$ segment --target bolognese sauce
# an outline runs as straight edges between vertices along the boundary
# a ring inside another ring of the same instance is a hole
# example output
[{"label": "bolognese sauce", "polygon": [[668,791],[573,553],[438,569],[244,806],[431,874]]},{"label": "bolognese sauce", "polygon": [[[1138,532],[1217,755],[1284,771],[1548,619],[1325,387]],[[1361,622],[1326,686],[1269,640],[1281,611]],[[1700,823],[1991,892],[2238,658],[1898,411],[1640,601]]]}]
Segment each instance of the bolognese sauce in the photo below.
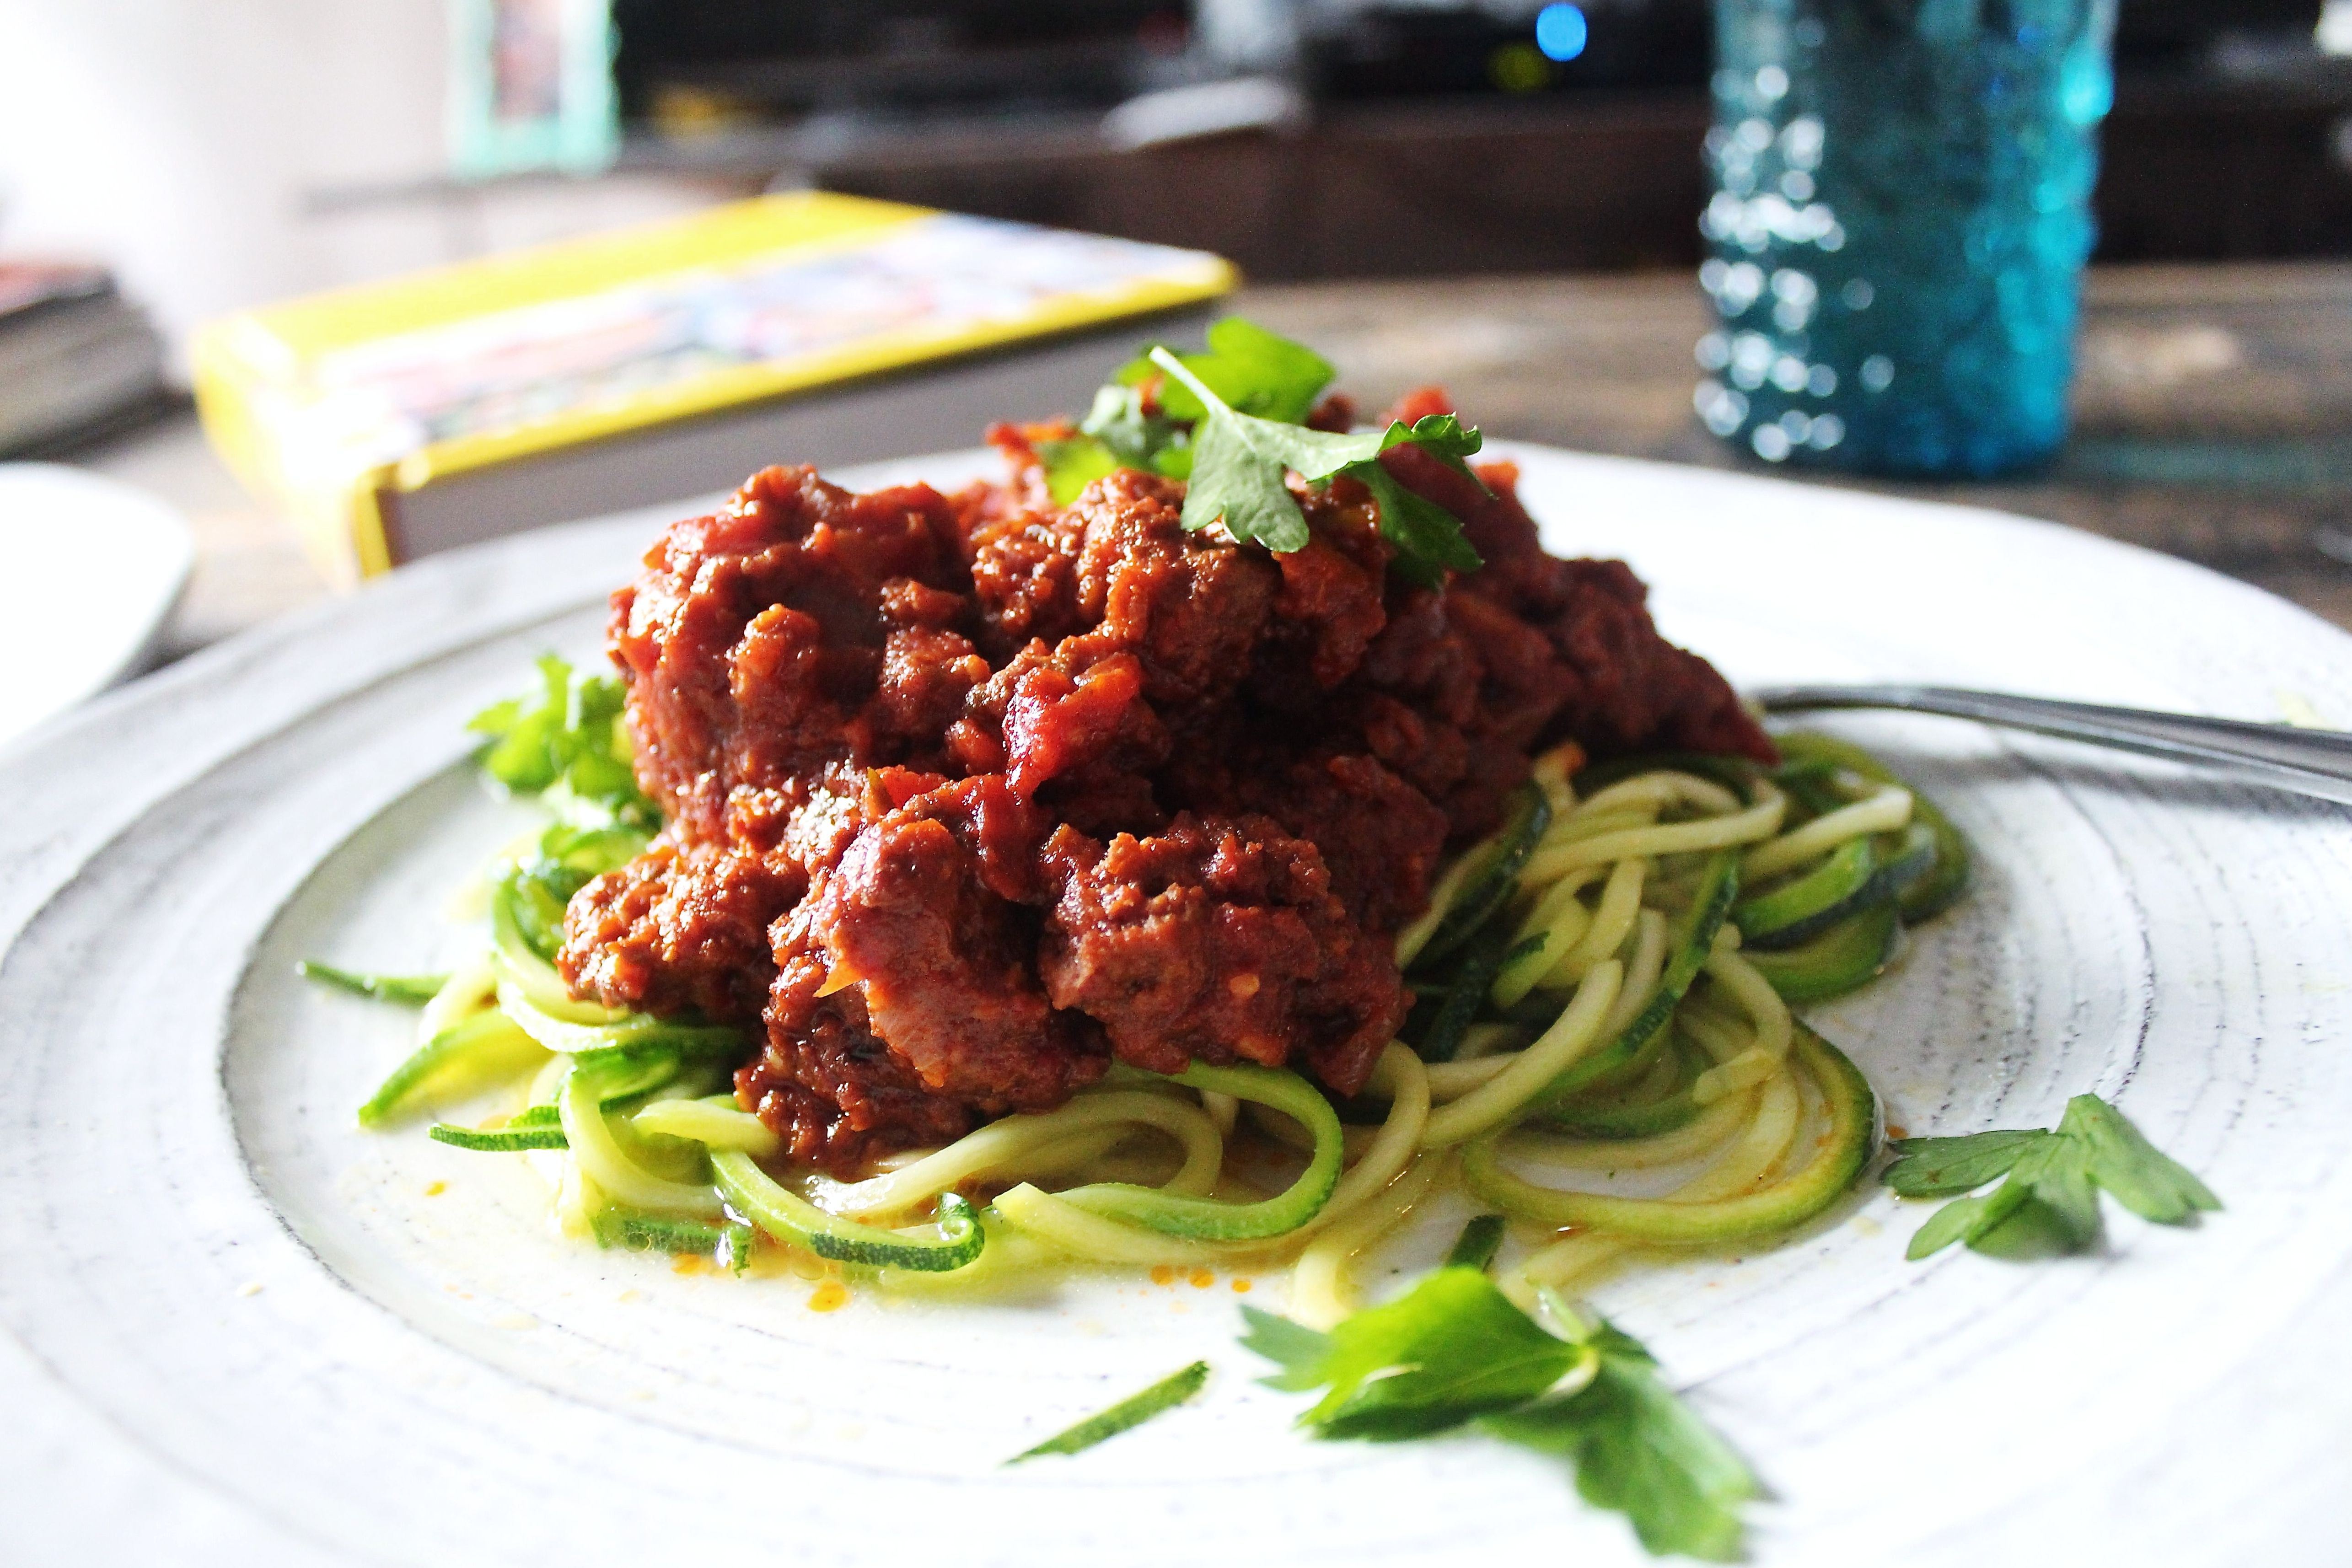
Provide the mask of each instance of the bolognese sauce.
[{"label": "bolognese sauce", "polygon": [[[576,993],[615,1006],[757,1025],[765,1045],[736,1076],[737,1091],[802,1161],[844,1172],[884,1152],[947,1141],[991,1116],[1052,1108],[1119,1062],[1168,1073],[1194,1059],[1295,1067],[1342,1095],[1357,1092],[1409,1010],[1392,934],[1424,907],[1440,858],[1494,827],[1537,751],[1570,739],[1596,756],[1668,749],[1775,758],[1772,745],[1711,666],[1658,636],[1640,582],[1622,562],[1559,560],[1544,552],[1507,462],[1480,466],[1476,481],[1410,446],[1385,454],[1391,476],[1455,514],[1486,564],[1431,588],[1392,574],[1370,492],[1346,477],[1300,494],[1310,542],[1286,554],[1181,524],[1182,484],[1126,469],[1096,480],[1066,507],[1048,499],[1034,447],[1059,429],[995,429],[1011,478],[950,495],[919,485],[853,494],[799,467],[761,471],[716,513],[672,524],[614,601],[609,647],[625,680],[637,776],[668,824],[642,857],[587,884],[571,902],[559,971]],[[1408,397],[1392,416],[1408,423],[1449,406],[1434,388]]]}]

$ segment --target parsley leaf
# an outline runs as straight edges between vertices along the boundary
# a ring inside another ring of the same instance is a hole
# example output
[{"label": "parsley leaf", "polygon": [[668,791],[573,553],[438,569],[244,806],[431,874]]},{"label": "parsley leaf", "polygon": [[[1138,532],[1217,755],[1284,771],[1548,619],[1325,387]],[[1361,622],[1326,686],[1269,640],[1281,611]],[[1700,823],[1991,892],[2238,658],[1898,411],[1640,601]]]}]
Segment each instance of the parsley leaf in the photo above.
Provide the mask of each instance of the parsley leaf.
[{"label": "parsley leaf", "polygon": [[[1336,374],[1333,365],[1310,350],[1240,317],[1227,317],[1207,328],[1204,352],[1178,356],[1184,369],[1231,409],[1272,421],[1302,424]],[[1171,419],[1190,422],[1201,420],[1207,409],[1193,389],[1181,382],[1163,385],[1157,399],[1162,413]],[[1134,388],[1160,374],[1163,369],[1148,351],[1117,374],[1116,384]]]},{"label": "parsley leaf", "polygon": [[1037,443],[1036,449],[1052,500],[1058,506],[1068,506],[1089,483],[1124,467],[1181,479],[1190,474],[1192,460],[1189,429],[1162,413],[1148,411],[1140,386],[1116,383],[1100,387],[1077,436]]},{"label": "parsley leaf", "polygon": [[601,677],[577,677],[566,660],[548,654],[538,661],[543,686],[535,703],[518,699],[497,703],[475,715],[467,728],[491,737],[478,759],[484,771],[508,789],[519,794],[537,794],[562,785],[571,797],[615,822],[649,828],[658,824],[658,812],[637,786],[628,743],[620,724],[626,693],[618,680]]},{"label": "parsley leaf", "polygon": [[1165,348],[1153,348],[1150,359],[1192,392],[1205,410],[1192,433],[1192,466],[1182,521],[1189,530],[1221,522],[1237,539],[1258,541],[1278,553],[1298,550],[1309,541],[1305,516],[1288,488],[1285,473],[1294,471],[1311,485],[1346,474],[1365,483],[1380,504],[1381,532],[1398,551],[1399,562],[1412,575],[1431,582],[1443,568],[1473,572],[1482,563],[1452,515],[1398,484],[1377,461],[1381,454],[1398,445],[1415,444],[1458,468],[1480,446],[1480,436],[1451,415],[1426,416],[1411,427],[1393,421],[1386,430],[1339,434],[1285,424],[1237,411]]},{"label": "parsley leaf", "polygon": [[1112,384],[1098,389],[1094,405],[1079,427],[1118,459],[1132,467],[1150,469],[1160,452],[1183,442],[1184,429],[1163,415],[1147,412],[1140,388]]},{"label": "parsley leaf", "polygon": [[1761,1488],[1740,1457],[1664,1384],[1646,1347],[1603,1321],[1588,1328],[1580,1343],[1598,1353],[1591,1381],[1578,1391],[1480,1419],[1481,1430],[1571,1462],[1578,1491],[1590,1505],[1625,1513],[1643,1546],[1653,1554],[1679,1553],[1714,1562],[1735,1561],[1743,1547],[1738,1505],[1760,1495]]},{"label": "parsley leaf", "polygon": [[1038,442],[1034,448],[1043,470],[1049,496],[1055,506],[1066,507],[1076,500],[1087,485],[1126,466],[1105,442],[1084,434],[1076,437]]},{"label": "parsley leaf", "polygon": [[2199,1211],[2220,1211],[2221,1203],[2198,1177],[2154,1148],[2122,1113],[2095,1097],[2085,1095],[2070,1101],[2058,1131],[2060,1137],[2072,1136],[2087,1148],[2092,1178],[2112,1196],[2139,1216],[2159,1223],[2184,1223]]},{"label": "parsley leaf", "polygon": [[1988,1194],[1957,1198],[1932,1215],[1908,1244],[1906,1258],[1921,1259],[1957,1241],[1989,1255],[2015,1258],[2084,1250],[2096,1243],[2102,1229],[2097,1194],[2102,1190],[2144,1218],[2165,1224],[2189,1224],[2198,1212],[2220,1210],[2220,1201],[2195,1175],[2154,1148],[2121,1111],[2087,1093],[2071,1099],[2056,1131],[1998,1131],[1966,1136],[1901,1141],[1885,1179],[1901,1197],[1929,1197],[1972,1192],[1998,1179],[2001,1184]]},{"label": "parsley leaf", "polygon": [[1286,476],[1294,471],[1311,485],[1345,474],[1365,485],[1378,508],[1380,530],[1394,549],[1393,567],[1407,579],[1433,586],[1447,570],[1473,572],[1483,563],[1451,512],[1397,481],[1377,460],[1382,451],[1412,443],[1476,482],[1465,460],[1481,449],[1480,433],[1446,413],[1377,432],[1337,433],[1308,429],[1304,424],[1333,374],[1333,366],[1312,351],[1236,316],[1211,326],[1204,352],[1181,354],[1154,344],[1100,389],[1078,433],[1035,447],[1049,496],[1056,505],[1068,505],[1094,480],[1124,467],[1189,482],[1183,525],[1195,531],[1221,521],[1234,536],[1285,553],[1305,547],[1309,531]]},{"label": "parsley leaf", "polygon": [[1253,1309],[1244,1309],[1254,1333],[1244,1343],[1286,1366],[1272,1384],[1297,1390],[1328,1384],[1326,1394],[1300,1418],[1324,1436],[1400,1440],[1447,1430],[1487,1412],[1511,1408],[1544,1393],[1579,1365],[1584,1352],[1549,1334],[1510,1302],[1482,1272],[1466,1267],[1439,1268],[1394,1301],[1353,1314],[1322,1335]]},{"label": "parsley leaf", "polygon": [[1243,1313],[1249,1331],[1239,1341],[1244,1346],[1284,1369],[1261,1381],[1265,1385],[1288,1392],[1303,1392],[1320,1386],[1326,1380],[1321,1372],[1331,1355],[1329,1336],[1283,1316],[1244,1306]]},{"label": "parsley leaf", "polygon": [[1681,1403],[1657,1376],[1654,1361],[1640,1343],[1601,1320],[1587,1320],[1554,1300],[1554,1311],[1570,1336],[1558,1338],[1519,1310],[1475,1267],[1445,1266],[1396,1300],[1353,1314],[1326,1334],[1249,1308],[1244,1345],[1281,1366],[1266,1384],[1289,1391],[1327,1390],[1300,1421],[1325,1437],[1393,1441],[1471,1427],[1571,1462],[1580,1493],[1591,1504],[1625,1513],[1646,1549],[1726,1561],[1738,1554],[1742,1535],[1737,1507],[1761,1490],[1739,1457]]},{"label": "parsley leaf", "polygon": [[2053,1135],[2039,1129],[2016,1131],[1993,1131],[1965,1136],[1899,1140],[1895,1145],[1899,1156],[1885,1173],[1885,1182],[1902,1197],[1944,1196],[1970,1192],[2007,1173],[2026,1148]]}]

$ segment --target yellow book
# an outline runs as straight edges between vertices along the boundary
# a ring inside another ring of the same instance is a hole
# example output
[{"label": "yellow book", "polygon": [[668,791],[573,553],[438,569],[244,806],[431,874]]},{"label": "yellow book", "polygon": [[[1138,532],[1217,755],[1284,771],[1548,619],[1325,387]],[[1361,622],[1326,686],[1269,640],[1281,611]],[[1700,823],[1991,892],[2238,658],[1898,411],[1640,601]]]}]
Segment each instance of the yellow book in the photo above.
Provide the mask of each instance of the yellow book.
[{"label": "yellow book", "polygon": [[291,509],[315,557],[339,581],[528,526],[717,490],[768,461],[852,462],[974,442],[989,419],[1036,419],[1074,408],[1144,336],[1168,332],[1234,286],[1230,266],[1207,254],[834,195],[799,192],[727,205],[678,219],[296,300],[207,324],[194,342],[196,403],[209,437],[241,479]]}]

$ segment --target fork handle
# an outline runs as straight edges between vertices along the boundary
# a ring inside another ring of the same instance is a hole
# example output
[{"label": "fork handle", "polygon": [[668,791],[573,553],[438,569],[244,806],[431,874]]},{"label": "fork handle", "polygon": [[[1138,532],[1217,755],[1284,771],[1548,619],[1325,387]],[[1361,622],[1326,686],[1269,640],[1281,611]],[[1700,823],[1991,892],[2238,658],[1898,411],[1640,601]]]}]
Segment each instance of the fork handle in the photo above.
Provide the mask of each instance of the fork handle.
[{"label": "fork handle", "polygon": [[1906,685],[1773,687],[1749,694],[1769,712],[1788,712],[1830,709],[1884,709],[1961,718],[2214,768],[2239,780],[2352,805],[2352,733],[2184,715],[1951,688]]}]

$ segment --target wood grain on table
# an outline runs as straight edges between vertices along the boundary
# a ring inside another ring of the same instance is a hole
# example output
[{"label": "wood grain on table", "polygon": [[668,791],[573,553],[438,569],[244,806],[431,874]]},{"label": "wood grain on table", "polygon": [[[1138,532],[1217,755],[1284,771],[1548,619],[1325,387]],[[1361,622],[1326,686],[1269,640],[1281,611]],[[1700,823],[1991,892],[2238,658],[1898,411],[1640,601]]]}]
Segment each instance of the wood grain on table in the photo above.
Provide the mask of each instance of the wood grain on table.
[{"label": "wood grain on table", "polygon": [[[2103,268],[2090,274],[2079,360],[2075,439],[2050,470],[1999,484],[1917,485],[1791,476],[2013,510],[2174,553],[2263,586],[2352,629],[2352,263]],[[1710,322],[1694,279],[1680,273],[1330,283],[1248,289],[1236,303],[1240,310],[1325,353],[1368,413],[1412,386],[1441,383],[1489,434],[1612,454],[1764,470],[1704,432],[1692,413],[1693,346]],[[236,486],[184,417],[84,456],[88,465],[159,492],[189,513],[200,538],[197,574],[167,637],[167,654],[182,654],[328,594],[282,521]]]}]

